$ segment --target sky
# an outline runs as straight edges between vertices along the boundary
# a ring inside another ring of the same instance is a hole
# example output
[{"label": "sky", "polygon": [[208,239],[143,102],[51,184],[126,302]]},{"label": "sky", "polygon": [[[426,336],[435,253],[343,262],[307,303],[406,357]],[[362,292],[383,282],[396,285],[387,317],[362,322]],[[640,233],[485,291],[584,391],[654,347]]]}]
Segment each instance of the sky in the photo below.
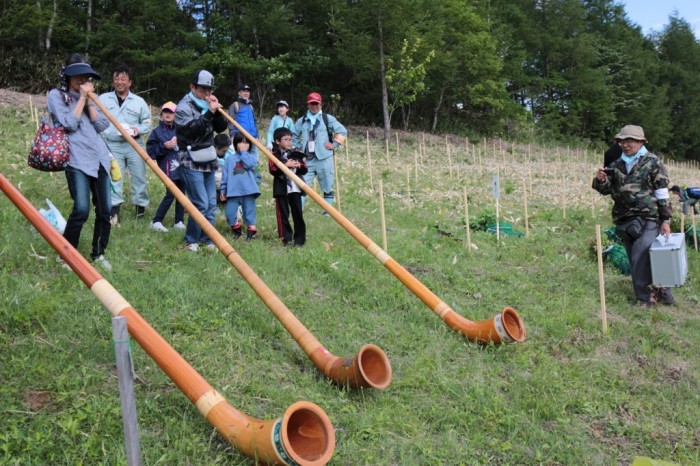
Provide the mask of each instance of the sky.
[{"label": "sky", "polygon": [[668,18],[677,10],[679,16],[689,23],[696,36],[700,39],[700,0],[622,0],[629,19],[641,27],[646,36],[653,31],[661,31],[669,22]]}]

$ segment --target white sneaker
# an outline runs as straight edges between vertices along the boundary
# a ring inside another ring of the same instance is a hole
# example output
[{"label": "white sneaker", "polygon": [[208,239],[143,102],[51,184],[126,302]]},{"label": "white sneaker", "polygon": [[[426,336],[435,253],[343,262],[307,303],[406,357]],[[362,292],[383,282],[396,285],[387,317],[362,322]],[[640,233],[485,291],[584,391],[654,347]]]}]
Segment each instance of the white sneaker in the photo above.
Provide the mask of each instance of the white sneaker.
[{"label": "white sneaker", "polygon": [[120,226],[119,221],[119,215],[117,214],[110,216],[110,224],[115,227],[116,227]]},{"label": "white sneaker", "polygon": [[160,222],[153,222],[152,224],[151,222],[150,228],[160,232],[167,233],[168,231],[168,229]]},{"label": "white sneaker", "polygon": [[107,260],[104,255],[101,255],[99,256],[93,260],[93,263],[97,264],[103,267],[105,270],[109,271],[113,270],[111,264]]},{"label": "white sneaker", "polygon": [[186,247],[187,250],[195,252],[199,251],[199,247],[197,243],[188,243]]},{"label": "white sneaker", "polygon": [[208,242],[205,247],[206,247],[207,250],[217,250],[217,246],[212,242]]},{"label": "white sneaker", "polygon": [[173,228],[176,229],[180,230],[184,230],[186,229],[186,225],[181,221],[175,224],[174,224]]},{"label": "white sneaker", "polygon": [[59,256],[56,257],[56,262],[61,265],[61,267],[65,269],[70,270],[70,266]]}]

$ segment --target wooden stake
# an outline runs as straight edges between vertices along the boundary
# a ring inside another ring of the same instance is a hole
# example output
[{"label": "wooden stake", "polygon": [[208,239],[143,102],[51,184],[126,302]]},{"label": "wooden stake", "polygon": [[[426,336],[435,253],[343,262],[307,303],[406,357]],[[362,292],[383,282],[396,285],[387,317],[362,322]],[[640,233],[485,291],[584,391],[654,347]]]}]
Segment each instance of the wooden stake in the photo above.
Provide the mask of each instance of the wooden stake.
[{"label": "wooden stake", "polygon": [[685,216],[683,212],[680,213],[681,223],[681,233],[685,234]]},{"label": "wooden stake", "polygon": [[417,183],[418,179],[418,151],[414,151],[414,162],[415,172],[414,176],[416,180]]},{"label": "wooden stake", "polygon": [[385,252],[388,252],[387,241],[387,236],[386,223],[384,203],[383,186],[382,180],[380,179],[378,180],[379,186],[379,194],[380,208],[381,224],[383,244],[383,248]]},{"label": "wooden stake", "polygon": [[398,160],[400,153],[399,141],[399,137],[398,130],[395,134],[396,142],[396,154]]},{"label": "wooden stake", "polygon": [[498,241],[500,238],[500,230],[499,211],[499,198],[496,198],[496,236]]},{"label": "wooden stake", "polygon": [[367,156],[369,159],[370,155],[370,150],[369,135],[369,131],[366,131],[366,148]]},{"label": "wooden stake", "polygon": [[373,169],[371,153],[370,154],[369,148],[367,153],[368,161],[368,168],[370,183],[371,190],[374,191],[373,174]]},{"label": "wooden stake", "polygon": [[342,213],[341,206],[341,197],[340,190],[341,192],[339,181],[338,168],[338,164],[337,157],[334,156],[334,170],[335,188],[335,192],[336,206],[338,211]]},{"label": "wooden stake", "polygon": [[697,231],[696,226],[697,228],[696,221],[696,217],[694,213],[694,206],[691,206],[691,216],[693,228],[694,249],[697,253],[698,249]]},{"label": "wooden stake", "polygon": [[133,365],[129,345],[129,337],[127,329],[127,319],[121,315],[112,319],[113,338],[118,376],[118,383],[122,412],[127,464],[131,466],[141,465],[141,454],[134,390],[134,378]]},{"label": "wooden stake", "polygon": [[451,153],[449,143],[446,147],[448,159],[449,175],[452,180],[453,177],[453,170],[451,157]]},{"label": "wooden stake", "polygon": [[466,246],[471,253],[470,225],[469,218],[469,212],[468,197],[466,187],[463,187],[463,196],[465,211],[466,235]]},{"label": "wooden stake", "polygon": [[412,205],[411,199],[410,182],[410,166],[406,166],[406,183],[407,195],[408,209],[410,213]]},{"label": "wooden stake", "polygon": [[523,180],[523,192],[524,212],[524,216],[526,233],[525,234],[526,238],[529,237],[529,228],[528,207],[528,203],[527,188],[525,180]]},{"label": "wooden stake", "polygon": [[605,289],[604,280],[604,273],[602,252],[601,228],[600,224],[596,224],[596,243],[598,266],[599,284],[599,288],[601,304],[600,315],[603,333],[607,333],[608,329],[606,307]]}]

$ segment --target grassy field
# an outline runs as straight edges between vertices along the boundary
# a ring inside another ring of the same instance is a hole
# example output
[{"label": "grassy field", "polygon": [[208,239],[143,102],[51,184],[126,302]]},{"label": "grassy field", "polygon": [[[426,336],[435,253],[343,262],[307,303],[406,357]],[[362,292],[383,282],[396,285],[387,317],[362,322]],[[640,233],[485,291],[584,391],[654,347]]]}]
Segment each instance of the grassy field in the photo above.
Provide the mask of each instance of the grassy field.
[{"label": "grassy field", "polygon": [[[519,312],[528,331],[523,344],[479,346],[451,330],[317,205],[307,205],[308,242],[303,249],[284,249],[277,238],[270,178],[266,173],[258,203],[259,237],[252,242],[231,241],[241,256],[331,353],[350,358],[365,342],[379,345],[391,360],[394,382],[385,390],[347,390],[326,380],[244,280],[218,252],[187,252],[179,232],[156,233],[126,209],[121,228],[114,229],[107,255],[114,269],[103,274],[151,325],[238,410],[254,418],[274,419],[296,400],[310,400],[324,409],[333,422],[337,440],[332,465],[629,465],[635,456],[646,456],[685,465],[700,464],[700,268],[695,250],[688,249],[689,278],[675,293],[679,304],[650,311],[636,308],[629,278],[605,266],[609,334],[601,333],[597,267],[593,250],[596,224],[610,226],[610,204],[589,187],[601,153],[585,148],[552,148],[401,133],[398,153],[393,140],[388,157],[377,129],[351,128],[349,146],[338,154],[341,212],[381,247],[382,238],[377,182],[382,178],[385,201],[388,253],[463,317],[473,320],[489,319],[509,305]],[[75,275],[56,264],[56,254],[4,195],[0,199],[0,465],[125,464],[125,459],[110,315]],[[132,349],[137,376],[136,399],[144,465],[249,465],[252,462],[223,440],[136,343]],[[0,108],[0,171],[38,208],[47,197],[67,216],[71,204],[63,174],[40,173],[26,167],[26,153],[35,129],[27,108]],[[490,184],[495,173],[500,173],[500,217],[524,233],[527,201],[529,236],[497,238],[488,232],[471,230],[471,247],[467,246],[463,189],[468,191],[470,222],[475,226],[494,220],[495,206]],[[679,184],[700,182],[699,170],[671,163],[672,182]],[[149,219],[163,195],[163,186],[149,173]],[[84,230],[79,251],[88,256],[93,217]],[[228,230],[222,215],[216,222],[221,233]],[[172,209],[165,223],[172,226]]]}]

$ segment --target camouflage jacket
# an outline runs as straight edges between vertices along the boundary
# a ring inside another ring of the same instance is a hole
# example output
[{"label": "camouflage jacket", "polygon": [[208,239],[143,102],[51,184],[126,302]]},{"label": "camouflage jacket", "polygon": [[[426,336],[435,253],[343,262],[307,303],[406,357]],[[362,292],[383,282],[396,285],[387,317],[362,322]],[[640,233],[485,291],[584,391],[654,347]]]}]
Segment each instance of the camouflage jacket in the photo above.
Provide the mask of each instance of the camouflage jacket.
[{"label": "camouflage jacket", "polygon": [[[620,158],[609,164],[614,173],[608,174],[606,182],[600,182],[595,176],[592,188],[604,195],[611,195],[614,202],[612,213],[613,222],[617,224],[634,217],[638,217],[659,222],[670,219],[672,214],[670,198],[668,193],[669,179],[667,170],[662,161],[654,154],[649,152],[640,158],[629,174],[627,174],[625,162]],[[666,189],[665,199],[657,199],[654,191]]]}]

